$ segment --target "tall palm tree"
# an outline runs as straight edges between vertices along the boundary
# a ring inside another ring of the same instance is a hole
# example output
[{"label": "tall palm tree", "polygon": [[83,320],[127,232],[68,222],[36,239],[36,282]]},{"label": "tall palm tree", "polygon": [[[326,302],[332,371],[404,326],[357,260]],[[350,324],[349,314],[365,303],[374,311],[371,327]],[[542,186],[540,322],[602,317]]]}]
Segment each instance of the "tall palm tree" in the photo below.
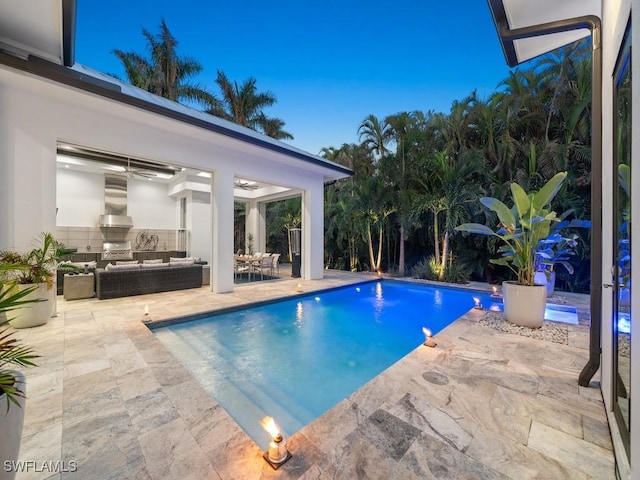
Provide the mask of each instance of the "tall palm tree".
[{"label": "tall palm tree", "polygon": [[276,103],[276,97],[270,92],[257,93],[256,80],[254,77],[250,77],[241,84],[235,81],[231,81],[222,71],[218,70],[216,81],[221,93],[221,99],[220,103],[211,106],[208,112],[243,126],[255,129],[258,125],[259,119],[263,108],[271,106]]},{"label": "tall palm tree", "polygon": [[360,143],[370,150],[378,159],[386,155],[388,151],[387,146],[393,139],[393,131],[390,125],[384,121],[380,121],[374,114],[369,114],[364,120],[358,129]]},{"label": "tall palm tree", "polygon": [[405,273],[405,248],[407,221],[410,205],[411,192],[407,188],[409,172],[407,161],[408,161],[406,140],[413,123],[412,115],[408,112],[401,112],[386,117],[385,122],[391,126],[396,147],[396,162],[399,162],[399,168],[387,167],[387,173],[396,187],[397,198],[396,203],[398,215],[399,235],[400,235],[399,244],[398,274],[403,277]]},{"label": "tall palm tree", "polygon": [[201,85],[188,83],[188,79],[202,71],[202,65],[194,59],[184,56],[179,56],[177,52],[178,42],[171,33],[164,19],[162,18],[159,33],[155,35],[143,28],[142,32],[147,41],[147,47],[149,58],[134,52],[126,52],[116,49],[112,51],[122,62],[128,81],[133,85],[165,98],[178,102],[194,102],[206,105],[216,104],[217,100]]}]

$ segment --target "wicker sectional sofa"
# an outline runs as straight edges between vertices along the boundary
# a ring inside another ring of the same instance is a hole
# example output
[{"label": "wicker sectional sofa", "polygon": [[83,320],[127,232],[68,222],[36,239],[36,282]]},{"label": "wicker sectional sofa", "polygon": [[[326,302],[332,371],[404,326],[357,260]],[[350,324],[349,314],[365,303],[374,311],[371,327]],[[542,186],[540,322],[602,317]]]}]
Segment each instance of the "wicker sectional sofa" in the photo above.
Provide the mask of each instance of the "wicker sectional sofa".
[{"label": "wicker sectional sofa", "polygon": [[137,268],[116,269],[108,270],[97,268],[95,272],[96,284],[96,295],[98,299],[106,299],[192,288],[198,288],[202,286],[202,264],[184,264],[178,263],[176,264],[148,265],[139,264]]}]

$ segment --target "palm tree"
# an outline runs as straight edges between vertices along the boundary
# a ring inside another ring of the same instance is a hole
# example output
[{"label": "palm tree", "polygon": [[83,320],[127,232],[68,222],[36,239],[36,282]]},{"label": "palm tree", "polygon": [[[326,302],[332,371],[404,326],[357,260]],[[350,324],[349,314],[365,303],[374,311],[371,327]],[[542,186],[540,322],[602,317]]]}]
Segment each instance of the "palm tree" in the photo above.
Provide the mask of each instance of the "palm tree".
[{"label": "palm tree", "polygon": [[258,120],[258,124],[261,131],[266,135],[275,139],[279,140],[283,140],[288,139],[290,140],[294,138],[292,134],[284,130],[285,122],[281,119],[273,117],[267,117],[264,113],[260,113]]},{"label": "palm tree", "polygon": [[[366,238],[368,249],[370,265],[371,272],[380,272],[381,268],[383,247],[384,229],[388,218],[395,210],[390,201],[388,190],[384,184],[382,178],[377,175],[370,177],[364,177],[360,183],[355,187],[355,204],[356,218],[362,221],[361,227]],[[372,230],[375,230],[377,234],[377,248],[374,252],[374,243]]]},{"label": "palm tree", "polygon": [[393,139],[393,132],[391,126],[383,120],[382,122],[374,115],[370,113],[364,120],[358,129],[360,143],[372,152],[378,159],[386,155],[388,151],[386,147]]},{"label": "palm tree", "polygon": [[405,248],[407,217],[410,192],[407,191],[407,179],[408,173],[405,141],[412,123],[411,113],[407,112],[401,112],[385,118],[385,122],[391,126],[396,146],[396,162],[400,162],[400,168],[390,168],[387,170],[397,188],[396,192],[398,196],[397,200],[399,232],[400,237],[399,242],[398,275],[404,276],[405,272]]},{"label": "palm tree", "polygon": [[198,84],[190,84],[186,80],[202,71],[202,65],[194,59],[177,54],[178,41],[172,35],[164,19],[161,19],[160,32],[155,36],[143,27],[142,32],[147,41],[148,58],[134,52],[126,52],[116,49],[112,51],[122,62],[129,83],[159,96],[178,102],[194,102],[206,105],[216,104],[217,100],[203,87]]}]

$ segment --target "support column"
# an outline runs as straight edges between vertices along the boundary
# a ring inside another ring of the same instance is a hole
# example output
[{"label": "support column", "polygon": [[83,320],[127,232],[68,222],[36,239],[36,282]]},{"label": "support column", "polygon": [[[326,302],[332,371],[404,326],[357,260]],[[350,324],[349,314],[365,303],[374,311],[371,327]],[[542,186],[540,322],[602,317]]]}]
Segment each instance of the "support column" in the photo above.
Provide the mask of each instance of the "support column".
[{"label": "support column", "polygon": [[246,231],[247,237],[250,232],[253,236],[253,246],[254,252],[266,252],[266,224],[265,219],[266,211],[266,207],[264,203],[253,200],[252,199],[248,204],[246,224]]},{"label": "support column", "polygon": [[302,196],[302,277],[306,279],[322,279],[324,268],[324,185],[321,180],[311,188],[305,189]]},{"label": "support column", "polygon": [[212,235],[212,249],[211,253],[212,263],[212,270],[211,289],[215,293],[233,292],[233,262],[234,244],[233,240],[234,208],[233,173],[225,170],[216,170],[211,177],[212,207],[211,211]]}]

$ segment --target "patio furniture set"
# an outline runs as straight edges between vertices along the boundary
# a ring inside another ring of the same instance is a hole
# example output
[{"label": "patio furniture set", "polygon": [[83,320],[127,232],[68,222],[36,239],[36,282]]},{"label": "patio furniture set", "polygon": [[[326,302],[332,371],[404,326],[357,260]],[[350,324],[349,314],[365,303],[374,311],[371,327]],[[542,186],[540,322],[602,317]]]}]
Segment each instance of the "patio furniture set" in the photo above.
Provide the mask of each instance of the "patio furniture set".
[{"label": "patio furniture set", "polygon": [[259,252],[253,255],[242,255],[240,251],[234,255],[234,280],[237,281],[239,275],[247,274],[247,280],[251,281],[252,275],[257,278],[257,275],[260,274],[260,280],[264,280],[266,273],[272,278],[279,272],[279,259],[282,254],[263,253]]}]

